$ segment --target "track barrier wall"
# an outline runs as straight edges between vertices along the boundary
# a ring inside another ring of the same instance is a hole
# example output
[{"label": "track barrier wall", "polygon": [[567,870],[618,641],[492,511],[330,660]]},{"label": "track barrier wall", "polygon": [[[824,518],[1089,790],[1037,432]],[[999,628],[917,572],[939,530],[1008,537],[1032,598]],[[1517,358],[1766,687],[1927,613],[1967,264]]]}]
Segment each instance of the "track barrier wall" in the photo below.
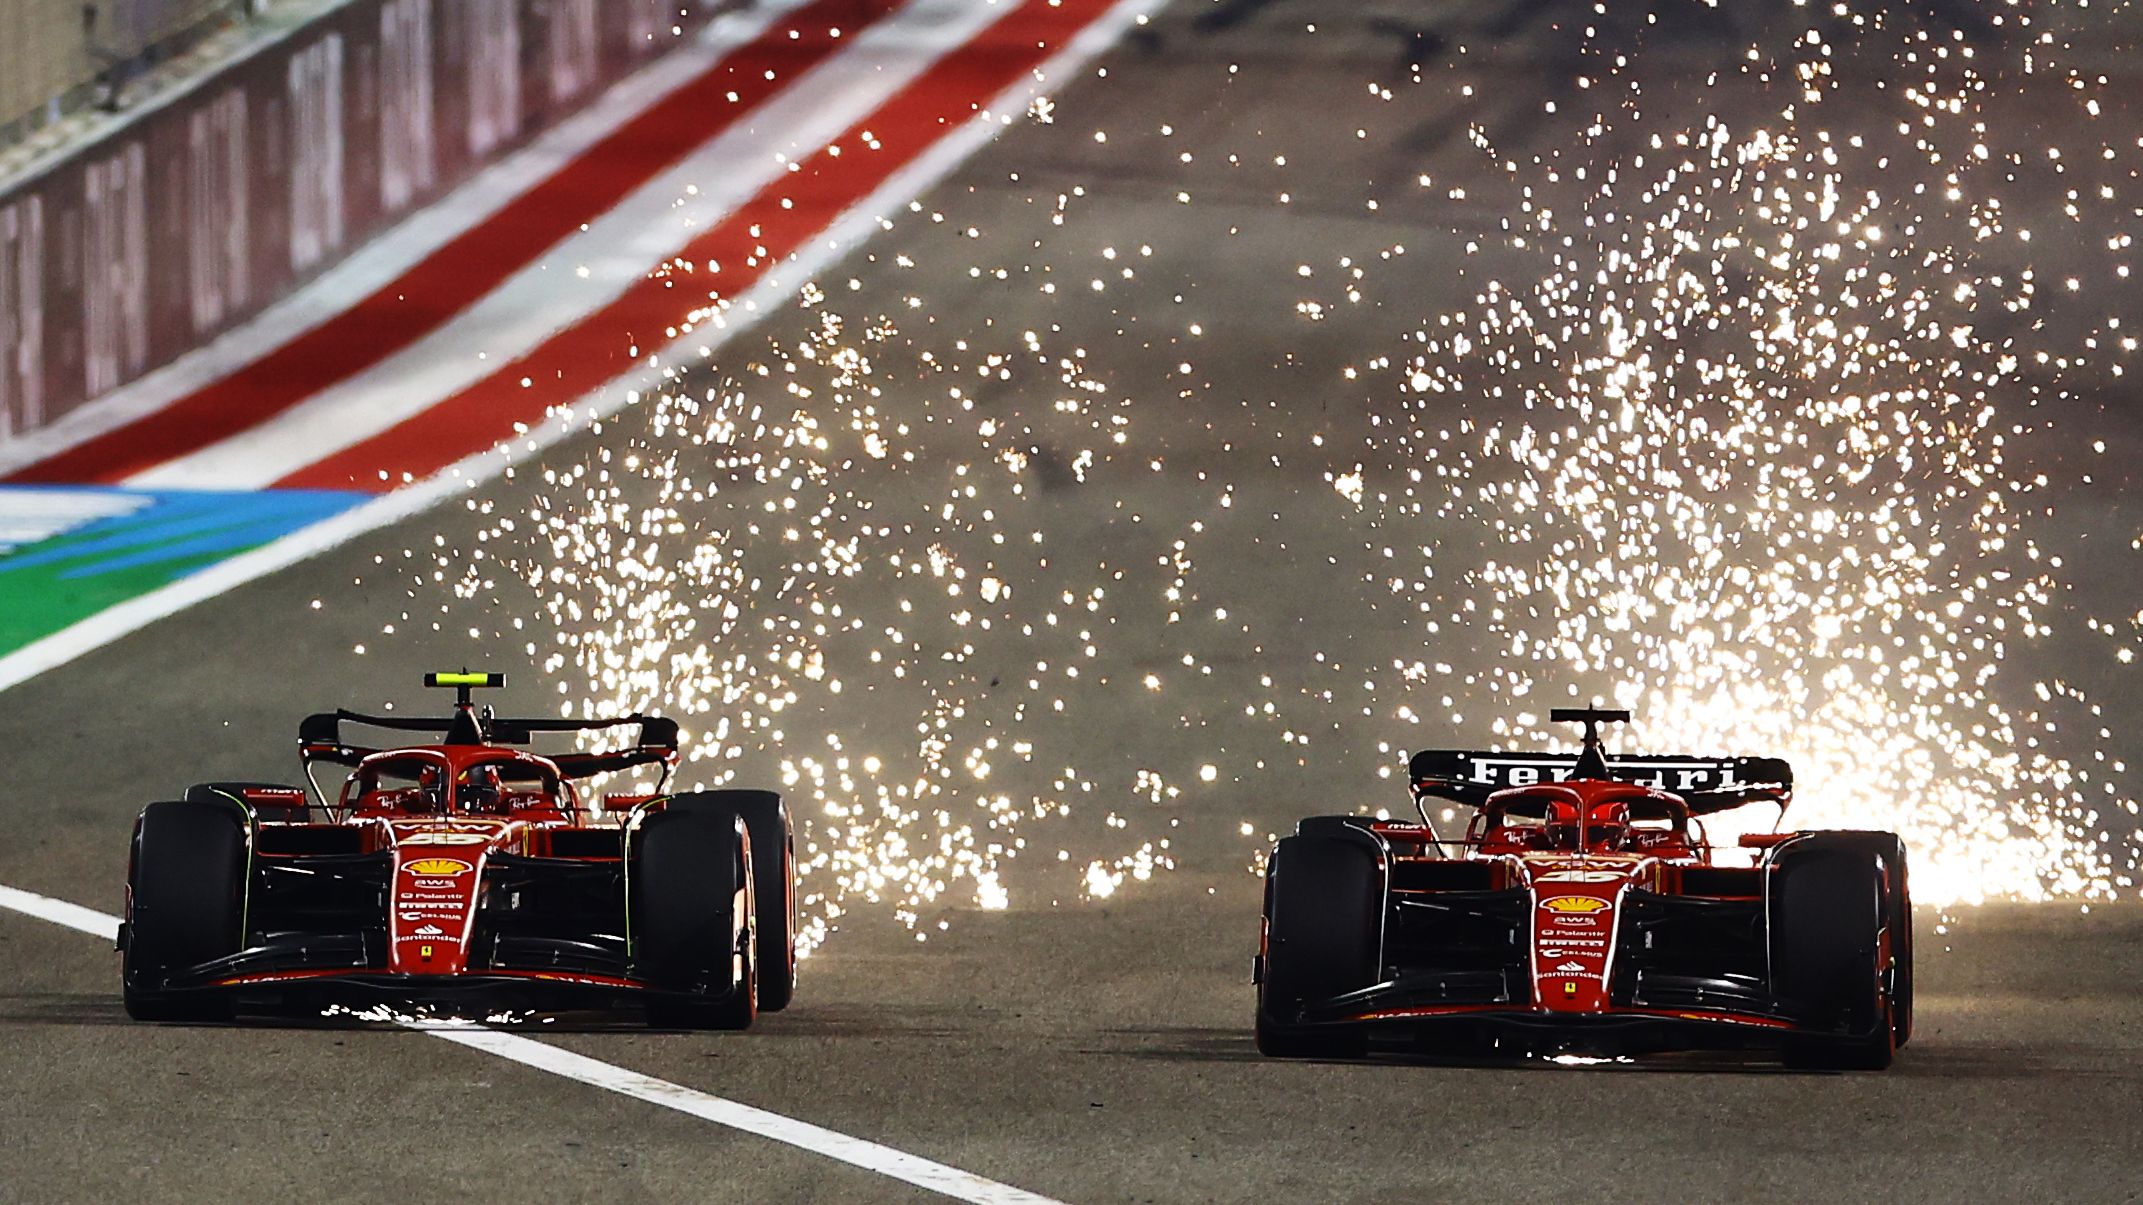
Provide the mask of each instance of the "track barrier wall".
[{"label": "track barrier wall", "polygon": [[214,338],[335,263],[365,240],[583,106],[611,83],[658,56],[734,0],[352,0],[289,34],[261,44],[0,192],[0,443],[37,428]]}]

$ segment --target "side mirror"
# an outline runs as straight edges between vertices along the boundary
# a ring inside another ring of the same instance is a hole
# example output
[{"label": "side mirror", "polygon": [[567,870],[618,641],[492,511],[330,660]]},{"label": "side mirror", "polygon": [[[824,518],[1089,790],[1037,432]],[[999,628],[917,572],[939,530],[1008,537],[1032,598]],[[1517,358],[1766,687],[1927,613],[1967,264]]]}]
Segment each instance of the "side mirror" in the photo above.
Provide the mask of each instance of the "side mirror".
[{"label": "side mirror", "polygon": [[597,808],[600,813],[620,816],[628,814],[637,808],[658,798],[653,792],[644,794],[605,794],[601,796]]},{"label": "side mirror", "polygon": [[1793,832],[1746,833],[1739,837],[1737,843],[1741,848],[1758,849],[1767,849],[1775,847],[1795,838],[1801,834]]}]

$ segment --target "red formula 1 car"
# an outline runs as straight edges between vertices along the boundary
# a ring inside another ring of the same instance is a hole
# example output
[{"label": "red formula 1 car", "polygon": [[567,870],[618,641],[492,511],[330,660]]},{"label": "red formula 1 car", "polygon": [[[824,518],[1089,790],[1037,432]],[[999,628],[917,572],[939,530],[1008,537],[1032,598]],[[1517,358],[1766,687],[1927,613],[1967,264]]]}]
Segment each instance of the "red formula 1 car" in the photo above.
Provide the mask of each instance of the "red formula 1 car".
[{"label": "red formula 1 car", "polygon": [[[1893,833],[1777,832],[1742,837],[1754,866],[1716,866],[1700,818],[1753,802],[1790,803],[1792,769],[1778,758],[1605,757],[1597,726],[1629,719],[1628,711],[1556,709],[1552,719],[1584,724],[1583,751],[1574,757],[1428,751],[1411,758],[1411,781],[1421,823],[1336,815],[1305,820],[1275,847],[1267,868],[1262,947],[1256,962],[1258,1048],[1269,1056],[1360,1057],[1375,1037],[1405,1038],[1427,1053],[1489,1050],[1618,1054],[1667,1049],[1732,1048],[1776,1051],[1794,1067],[1886,1068],[1912,1031],[1912,931],[1904,846]],[[1430,801],[1452,801],[1475,810],[1464,839],[1441,838],[1430,820]]]},{"label": "red formula 1 car", "polygon": [[[121,938],[125,1008],[138,1020],[195,1020],[333,1001],[546,1009],[640,1005],[657,1025],[740,1029],[790,1001],[795,978],[793,836],[779,795],[737,790],[582,799],[575,780],[644,765],[661,765],[664,784],[679,753],[676,722],[643,714],[595,721],[501,719],[471,703],[471,688],[503,686],[501,674],[427,674],[426,685],[457,689],[455,710],[443,721],[334,712],[305,719],[299,747],[316,803],[300,788],[247,783],[196,785],[180,800],[148,804],[134,827]],[[622,729],[637,730],[630,747],[540,755],[521,748],[538,735]],[[431,734],[439,743],[379,750],[344,742],[346,726]],[[322,766],[348,772],[338,791],[322,790],[315,771]]]}]

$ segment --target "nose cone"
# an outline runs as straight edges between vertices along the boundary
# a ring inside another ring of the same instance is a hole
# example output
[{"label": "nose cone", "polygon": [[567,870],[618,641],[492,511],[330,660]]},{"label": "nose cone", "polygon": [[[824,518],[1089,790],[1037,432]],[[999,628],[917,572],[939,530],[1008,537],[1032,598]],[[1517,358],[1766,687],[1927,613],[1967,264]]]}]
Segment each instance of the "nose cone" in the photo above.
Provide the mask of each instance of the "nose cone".
[{"label": "nose cone", "polygon": [[394,861],[390,888],[389,967],[394,973],[416,975],[452,975],[466,971],[483,870],[495,834],[467,821],[409,823],[395,826]]},{"label": "nose cone", "polygon": [[1532,962],[1537,1006],[1552,1012],[1595,1013],[1606,1011],[1619,904],[1624,891],[1631,885],[1638,860],[1550,858],[1529,861],[1526,870],[1532,895]]}]

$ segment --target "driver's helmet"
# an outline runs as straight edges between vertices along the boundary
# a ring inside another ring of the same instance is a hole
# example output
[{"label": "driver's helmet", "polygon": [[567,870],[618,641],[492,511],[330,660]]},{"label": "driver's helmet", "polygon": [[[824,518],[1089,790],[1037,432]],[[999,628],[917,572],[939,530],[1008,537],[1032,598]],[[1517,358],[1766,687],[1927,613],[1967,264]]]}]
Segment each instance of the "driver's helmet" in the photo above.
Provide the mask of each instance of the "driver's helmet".
[{"label": "driver's helmet", "polygon": [[1594,849],[1613,851],[1624,849],[1628,844],[1631,816],[1629,805],[1623,802],[1610,802],[1594,806],[1589,818],[1586,837]]},{"label": "driver's helmet", "polygon": [[[1593,806],[1585,821],[1582,837],[1588,851],[1616,851],[1625,848],[1630,827],[1630,813],[1628,805],[1622,802],[1609,802]],[[1580,839],[1580,805],[1569,801],[1550,801],[1546,820],[1549,843],[1552,847],[1577,850]]]},{"label": "driver's helmet", "polygon": [[503,793],[501,778],[496,767],[488,764],[473,767],[462,772],[457,783],[457,804],[463,811],[478,812],[493,812],[501,810]]}]

